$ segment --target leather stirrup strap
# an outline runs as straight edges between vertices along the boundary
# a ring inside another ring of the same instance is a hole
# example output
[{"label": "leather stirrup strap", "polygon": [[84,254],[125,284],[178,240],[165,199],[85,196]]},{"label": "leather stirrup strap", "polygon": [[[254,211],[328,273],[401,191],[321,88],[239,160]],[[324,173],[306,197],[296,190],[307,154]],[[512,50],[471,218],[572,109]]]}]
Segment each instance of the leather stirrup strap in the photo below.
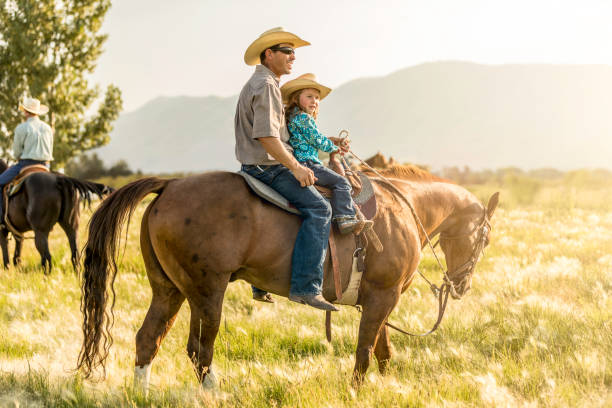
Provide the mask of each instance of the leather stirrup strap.
[{"label": "leather stirrup strap", "polygon": [[3,219],[5,225],[8,229],[15,237],[19,239],[23,239],[24,235],[15,228],[10,221],[8,211],[9,213],[9,191],[13,183],[12,182],[4,186],[3,193],[3,199],[4,211],[2,215]]},{"label": "leather stirrup strap", "polygon": [[[342,296],[342,290],[340,273],[338,265],[337,253],[337,249],[335,243],[334,237],[334,233],[333,229],[330,230],[329,241],[330,255],[332,266],[333,275],[335,290],[336,300],[340,300]],[[331,326],[331,311],[326,311],[325,318],[325,328],[327,341],[331,343],[332,339]]]},{"label": "leather stirrup strap", "polygon": [[334,235],[334,231],[332,230],[329,236],[329,244],[331,261],[332,265],[333,275],[335,290],[336,300],[340,300],[342,296],[342,291],[341,278],[338,263],[337,253],[337,249],[335,243]]}]

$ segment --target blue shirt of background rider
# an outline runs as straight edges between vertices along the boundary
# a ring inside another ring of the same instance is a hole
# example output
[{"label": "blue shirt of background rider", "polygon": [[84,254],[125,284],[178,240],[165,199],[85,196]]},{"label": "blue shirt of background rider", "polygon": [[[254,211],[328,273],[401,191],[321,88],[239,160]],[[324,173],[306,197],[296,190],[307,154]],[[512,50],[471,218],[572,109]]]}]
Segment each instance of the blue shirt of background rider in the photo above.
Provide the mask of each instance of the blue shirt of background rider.
[{"label": "blue shirt of background rider", "polygon": [[299,162],[303,162],[312,161],[316,163],[323,164],[318,157],[319,150],[329,153],[336,152],[339,148],[334,145],[332,141],[322,134],[319,130],[314,118],[297,107],[290,113],[290,119],[288,122],[287,127],[290,133],[289,143],[294,149],[294,155]]}]

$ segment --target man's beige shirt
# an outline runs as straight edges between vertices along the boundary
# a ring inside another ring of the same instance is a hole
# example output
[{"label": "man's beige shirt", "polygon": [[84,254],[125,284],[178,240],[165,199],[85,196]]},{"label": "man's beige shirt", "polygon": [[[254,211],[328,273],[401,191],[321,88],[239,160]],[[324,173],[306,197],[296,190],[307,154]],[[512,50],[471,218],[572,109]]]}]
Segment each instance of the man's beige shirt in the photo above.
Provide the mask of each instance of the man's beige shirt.
[{"label": "man's beige shirt", "polygon": [[263,146],[257,139],[264,137],[275,137],[280,139],[285,147],[290,152],[294,151],[288,143],[289,135],[286,127],[281,92],[279,86],[279,80],[272,71],[262,65],[258,65],[253,75],[245,85],[240,93],[235,116],[235,134],[236,142],[235,151],[238,161],[243,164],[258,165],[280,164],[266,152]]}]

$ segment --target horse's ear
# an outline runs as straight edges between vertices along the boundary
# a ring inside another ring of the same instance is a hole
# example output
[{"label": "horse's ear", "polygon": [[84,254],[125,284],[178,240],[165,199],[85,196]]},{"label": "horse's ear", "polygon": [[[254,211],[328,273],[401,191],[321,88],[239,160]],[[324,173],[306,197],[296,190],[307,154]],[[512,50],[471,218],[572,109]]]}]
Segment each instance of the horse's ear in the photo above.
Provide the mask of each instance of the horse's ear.
[{"label": "horse's ear", "polygon": [[499,202],[499,192],[495,192],[489,199],[488,201],[487,208],[487,215],[489,219],[491,218]]}]

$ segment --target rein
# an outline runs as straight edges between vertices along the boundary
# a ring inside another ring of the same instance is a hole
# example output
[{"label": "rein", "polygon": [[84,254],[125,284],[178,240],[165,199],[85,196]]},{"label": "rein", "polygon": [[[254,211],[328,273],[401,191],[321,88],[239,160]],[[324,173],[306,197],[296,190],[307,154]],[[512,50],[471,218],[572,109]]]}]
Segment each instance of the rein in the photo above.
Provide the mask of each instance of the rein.
[{"label": "rein", "polygon": [[[422,231],[431,250],[443,274],[443,282],[438,286],[430,282],[421,272],[417,267],[417,271],[422,278],[427,282],[434,295],[438,297],[438,317],[432,328],[427,333],[417,334],[406,331],[386,321],[385,325],[403,334],[416,337],[424,337],[432,333],[439,327],[444,315],[448,301],[449,294],[452,294],[453,298],[459,298],[454,284],[449,277],[448,272],[443,266],[435,251],[435,246],[439,244],[440,239],[459,239],[473,234],[476,230],[480,229],[476,244],[469,259],[455,271],[458,273],[468,271],[462,275],[462,278],[472,273],[479,257],[484,248],[487,234],[491,227],[485,209],[482,220],[477,226],[468,233],[449,237],[445,236],[441,233],[437,242],[433,246],[428,234],[416,212],[412,204],[394,184],[354,153],[350,150],[348,152],[378,176],[394,191],[395,191],[408,206],[416,222]],[[346,133],[348,138],[348,131],[342,130],[339,134]],[[361,307],[356,308],[361,312]]]}]

